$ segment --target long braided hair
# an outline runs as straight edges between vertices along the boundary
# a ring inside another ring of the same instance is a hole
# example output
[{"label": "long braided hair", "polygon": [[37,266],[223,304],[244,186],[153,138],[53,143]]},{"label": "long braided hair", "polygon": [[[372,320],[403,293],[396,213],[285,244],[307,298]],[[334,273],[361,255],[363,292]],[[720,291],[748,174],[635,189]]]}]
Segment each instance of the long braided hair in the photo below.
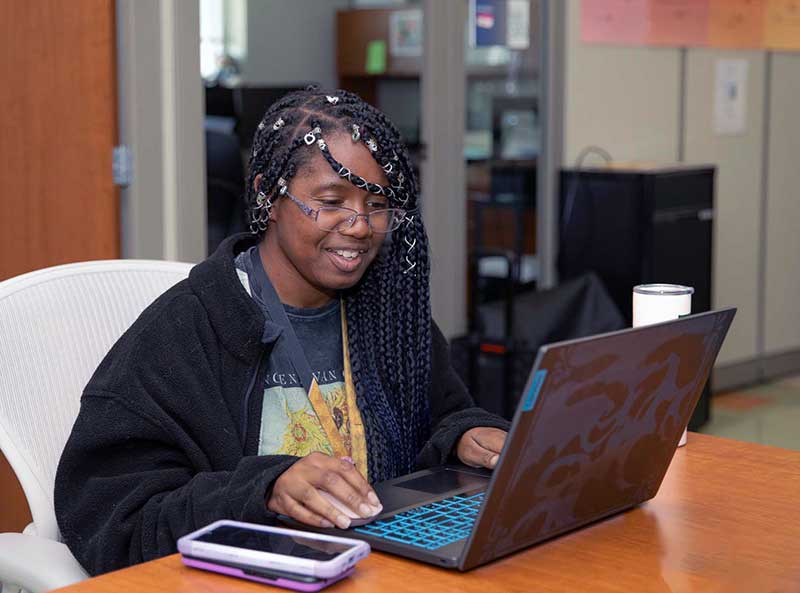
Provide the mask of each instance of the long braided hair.
[{"label": "long braided hair", "polygon": [[[335,172],[361,189],[387,196],[391,205],[408,211],[405,220],[387,239],[384,246],[357,285],[343,292],[348,325],[349,352],[353,379],[369,445],[368,468],[370,481],[380,481],[413,471],[417,454],[430,434],[431,315],[430,310],[428,241],[418,209],[419,186],[406,149],[396,128],[385,115],[352,93],[341,90],[325,92],[314,86],[285,95],[267,110],[256,132],[249,164],[246,197],[253,233],[260,236],[269,230],[269,209],[289,180],[306,164],[315,150],[320,150]],[[385,173],[390,185],[384,187],[353,174],[329,152],[324,137],[345,132],[356,142],[363,142]]]}]

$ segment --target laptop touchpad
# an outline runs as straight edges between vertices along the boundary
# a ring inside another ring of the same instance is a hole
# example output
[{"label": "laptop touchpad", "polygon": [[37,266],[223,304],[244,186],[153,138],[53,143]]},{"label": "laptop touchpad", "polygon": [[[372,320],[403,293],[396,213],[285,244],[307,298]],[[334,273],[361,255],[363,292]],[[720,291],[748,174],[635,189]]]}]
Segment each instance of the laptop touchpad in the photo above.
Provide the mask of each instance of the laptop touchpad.
[{"label": "laptop touchpad", "polygon": [[457,490],[466,490],[476,488],[485,488],[489,481],[488,477],[446,468],[442,468],[441,470],[422,476],[398,482],[392,486],[396,487],[435,495]]}]

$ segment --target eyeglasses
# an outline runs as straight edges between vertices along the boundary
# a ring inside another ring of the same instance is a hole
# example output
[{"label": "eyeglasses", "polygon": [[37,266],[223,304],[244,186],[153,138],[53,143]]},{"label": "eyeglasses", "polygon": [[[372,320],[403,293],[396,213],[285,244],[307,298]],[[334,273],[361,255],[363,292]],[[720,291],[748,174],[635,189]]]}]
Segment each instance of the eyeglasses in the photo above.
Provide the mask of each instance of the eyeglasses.
[{"label": "eyeglasses", "polygon": [[382,208],[363,214],[351,208],[336,206],[325,206],[315,209],[309,206],[286,190],[283,194],[290,198],[305,214],[315,220],[321,230],[341,232],[353,227],[359,217],[364,217],[371,231],[375,233],[383,234],[397,229],[404,220],[407,212],[399,208]]}]

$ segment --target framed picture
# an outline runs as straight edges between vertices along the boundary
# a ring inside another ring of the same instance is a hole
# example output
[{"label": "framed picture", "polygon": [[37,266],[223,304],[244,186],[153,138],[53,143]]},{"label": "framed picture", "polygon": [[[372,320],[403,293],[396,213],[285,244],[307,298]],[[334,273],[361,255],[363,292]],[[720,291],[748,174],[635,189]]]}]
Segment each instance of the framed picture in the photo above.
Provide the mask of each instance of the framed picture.
[{"label": "framed picture", "polygon": [[389,41],[390,56],[407,57],[417,57],[422,55],[423,44],[422,9],[405,10],[395,11],[390,14]]}]

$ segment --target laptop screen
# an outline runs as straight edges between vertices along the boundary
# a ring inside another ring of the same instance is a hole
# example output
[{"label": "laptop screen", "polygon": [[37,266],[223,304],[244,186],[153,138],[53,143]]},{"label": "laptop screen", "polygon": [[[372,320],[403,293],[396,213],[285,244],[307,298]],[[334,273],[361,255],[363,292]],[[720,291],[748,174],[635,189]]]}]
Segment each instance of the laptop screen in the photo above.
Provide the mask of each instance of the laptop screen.
[{"label": "laptop screen", "polygon": [[493,475],[484,505],[462,565],[466,569],[643,502],[656,494],[736,311],[731,309],[682,318],[671,322],[622,331],[543,347],[521,399],[503,455]]}]

